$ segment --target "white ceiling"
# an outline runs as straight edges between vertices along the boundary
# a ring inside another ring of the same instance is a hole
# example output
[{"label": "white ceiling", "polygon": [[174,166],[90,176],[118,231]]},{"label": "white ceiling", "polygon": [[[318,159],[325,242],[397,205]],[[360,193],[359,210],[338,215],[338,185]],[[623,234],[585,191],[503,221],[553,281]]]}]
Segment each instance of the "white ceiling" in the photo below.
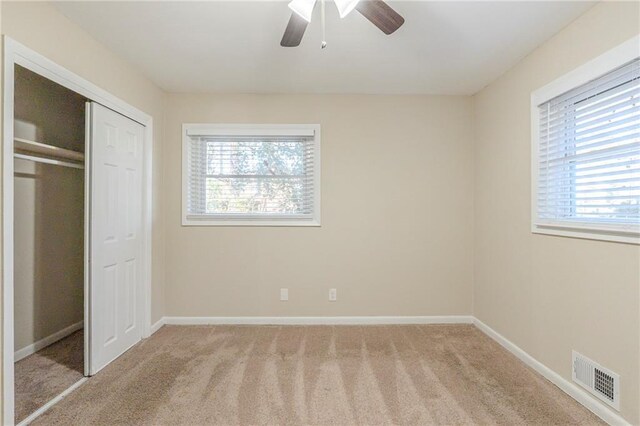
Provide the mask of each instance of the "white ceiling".
[{"label": "white ceiling", "polygon": [[283,49],[279,44],[290,15],[286,1],[236,1],[199,2],[99,2],[89,1],[55,2],[56,7],[101,42],[133,64],[163,89],[172,92],[295,93],[456,94],[473,94],[498,77],[530,52],[592,6],[594,2],[557,1],[549,2],[519,2],[497,1],[476,2],[388,1],[406,19],[405,25],[391,36],[386,36],[356,11],[341,20],[333,4],[327,3],[326,32],[327,48],[320,51],[321,33],[319,5],[300,47]]}]

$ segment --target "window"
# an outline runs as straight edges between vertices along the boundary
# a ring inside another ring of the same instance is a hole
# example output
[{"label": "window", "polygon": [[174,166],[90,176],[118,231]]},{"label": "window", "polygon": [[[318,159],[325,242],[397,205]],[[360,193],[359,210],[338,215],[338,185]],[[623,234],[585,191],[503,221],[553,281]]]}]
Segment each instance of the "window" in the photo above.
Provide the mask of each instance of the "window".
[{"label": "window", "polygon": [[242,225],[265,226],[320,226],[320,125],[206,125],[184,124],[183,129],[183,225],[220,225],[235,226]]},{"label": "window", "polygon": [[[562,79],[532,94],[533,154],[533,232],[638,243],[640,235],[640,62],[636,40],[635,48],[626,55],[621,55],[623,45],[612,53],[606,54]],[[574,84],[581,79],[582,84]],[[606,73],[601,71],[607,66]]]}]

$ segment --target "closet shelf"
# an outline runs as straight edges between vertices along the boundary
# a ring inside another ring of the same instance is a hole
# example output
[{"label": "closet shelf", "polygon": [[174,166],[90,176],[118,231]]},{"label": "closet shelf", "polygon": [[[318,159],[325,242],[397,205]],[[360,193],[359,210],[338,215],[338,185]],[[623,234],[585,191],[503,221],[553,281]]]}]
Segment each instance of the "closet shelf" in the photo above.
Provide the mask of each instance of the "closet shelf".
[{"label": "closet shelf", "polygon": [[14,149],[20,153],[23,154],[44,155],[50,157],[78,162],[84,162],[84,155],[83,153],[54,146],[19,138],[14,138]]}]

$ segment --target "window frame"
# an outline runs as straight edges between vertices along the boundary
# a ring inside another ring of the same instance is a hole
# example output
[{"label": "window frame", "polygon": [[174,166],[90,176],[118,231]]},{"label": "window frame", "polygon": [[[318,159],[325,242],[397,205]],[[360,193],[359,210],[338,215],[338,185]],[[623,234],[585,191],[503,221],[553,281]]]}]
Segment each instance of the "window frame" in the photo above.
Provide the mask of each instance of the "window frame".
[{"label": "window frame", "polygon": [[[182,184],[182,226],[257,226],[306,227],[321,227],[321,129],[319,124],[226,124],[204,123],[182,123]],[[313,132],[314,144],[314,165],[313,178],[314,182],[313,197],[314,205],[311,217],[292,217],[257,215],[200,215],[196,217],[188,214],[188,184],[189,180],[187,160],[190,137],[198,134],[207,135],[263,135],[278,136],[302,134]]]},{"label": "window frame", "polygon": [[636,244],[640,244],[640,224],[608,224],[574,221],[543,221],[538,216],[539,140],[540,133],[539,126],[540,121],[539,106],[552,99],[602,76],[623,65],[638,58],[640,50],[640,35],[632,38],[579,67],[531,93],[530,109],[531,113],[531,232],[535,234],[541,234]]}]

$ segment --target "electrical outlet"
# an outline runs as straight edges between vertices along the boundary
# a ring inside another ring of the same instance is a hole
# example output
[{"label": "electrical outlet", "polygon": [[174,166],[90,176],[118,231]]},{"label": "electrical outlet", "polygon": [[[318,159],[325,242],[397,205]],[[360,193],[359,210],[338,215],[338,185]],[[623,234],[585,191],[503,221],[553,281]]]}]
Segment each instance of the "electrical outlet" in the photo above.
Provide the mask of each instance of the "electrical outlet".
[{"label": "electrical outlet", "polygon": [[336,301],[337,299],[337,289],[333,288],[329,290],[329,301]]},{"label": "electrical outlet", "polygon": [[288,288],[281,288],[280,291],[280,300],[283,301],[288,301]]}]

